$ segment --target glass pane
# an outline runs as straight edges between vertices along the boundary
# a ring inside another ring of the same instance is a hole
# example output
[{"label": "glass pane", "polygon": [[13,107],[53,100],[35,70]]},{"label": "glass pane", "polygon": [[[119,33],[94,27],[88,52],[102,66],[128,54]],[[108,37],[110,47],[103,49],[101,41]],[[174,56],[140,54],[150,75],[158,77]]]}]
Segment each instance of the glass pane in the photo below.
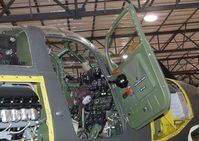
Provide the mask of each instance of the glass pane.
[{"label": "glass pane", "polygon": [[119,22],[116,26],[115,30],[114,31],[111,35],[111,40],[109,48],[109,54],[113,64],[116,66],[120,64],[126,60],[131,52],[136,48],[137,48],[140,42],[140,40],[135,29],[135,26],[133,25],[131,17],[129,13],[127,13]]}]

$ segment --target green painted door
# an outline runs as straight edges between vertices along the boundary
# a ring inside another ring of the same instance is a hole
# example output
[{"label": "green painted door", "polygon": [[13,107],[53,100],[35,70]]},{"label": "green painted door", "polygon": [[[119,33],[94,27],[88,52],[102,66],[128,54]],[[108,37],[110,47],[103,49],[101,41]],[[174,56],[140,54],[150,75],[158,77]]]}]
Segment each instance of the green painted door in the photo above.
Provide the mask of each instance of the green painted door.
[{"label": "green painted door", "polygon": [[[129,88],[123,88],[115,87],[117,93],[115,94],[119,102],[118,104],[122,109],[125,116],[126,120],[130,127],[137,129],[141,128],[156,118],[160,116],[169,109],[170,101],[170,96],[168,87],[162,72],[150,45],[147,40],[143,32],[138,19],[135,11],[132,5],[128,5],[113,23],[111,28],[107,34],[106,39],[106,49],[105,53],[106,59],[110,73],[116,70],[121,70],[120,74],[125,74],[129,82]],[[138,36],[136,42],[131,41],[130,46],[129,44],[129,49],[126,50],[125,55],[128,55],[128,58],[119,65],[118,66],[113,63],[112,62],[110,53],[112,38],[116,33],[116,28],[117,30],[119,24],[121,24],[121,20],[125,20],[129,23],[129,18],[122,18],[129,14],[131,24],[135,25],[134,26],[135,32]],[[130,90],[130,94],[128,96],[125,92]]]}]

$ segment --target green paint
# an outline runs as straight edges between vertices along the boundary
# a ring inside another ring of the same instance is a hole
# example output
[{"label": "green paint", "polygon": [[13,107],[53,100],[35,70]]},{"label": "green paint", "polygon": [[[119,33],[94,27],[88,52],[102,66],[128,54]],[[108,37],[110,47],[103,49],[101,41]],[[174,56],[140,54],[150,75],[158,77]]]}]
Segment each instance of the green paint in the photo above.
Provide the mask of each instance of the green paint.
[{"label": "green paint", "polygon": [[[148,41],[147,40],[144,34],[135,11],[134,7],[130,4],[127,8],[123,10],[123,11],[113,23],[111,28],[106,36],[105,49],[105,55],[109,70],[111,72],[116,69],[120,70],[126,75],[129,80],[129,86],[131,86],[132,92],[127,98],[123,98],[123,94],[125,93],[125,89],[116,88],[117,90],[116,95],[120,102],[116,105],[121,107],[125,114],[125,116],[130,126],[130,127],[138,129],[144,126],[168,110],[170,102],[170,93],[163,74],[159,66],[155,56]],[[120,22],[123,18],[128,12],[131,17],[132,25],[134,25],[140,40],[140,43],[137,48],[133,50],[133,52],[129,55],[128,59],[117,68],[111,63],[110,58],[108,54],[111,42],[111,37]]]},{"label": "green paint", "polygon": [[27,37],[25,33],[26,32],[21,32],[19,37],[18,35],[16,39],[17,47],[17,55],[20,63],[21,61],[23,65],[28,66],[32,66],[32,61],[30,51],[30,49]]}]

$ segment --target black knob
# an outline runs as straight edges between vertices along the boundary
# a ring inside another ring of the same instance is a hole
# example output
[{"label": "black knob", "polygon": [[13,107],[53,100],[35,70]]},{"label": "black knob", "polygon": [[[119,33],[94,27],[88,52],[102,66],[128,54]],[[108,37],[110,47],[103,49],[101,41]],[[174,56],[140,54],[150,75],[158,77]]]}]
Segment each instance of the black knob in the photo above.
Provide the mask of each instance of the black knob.
[{"label": "black knob", "polygon": [[116,81],[115,79],[115,83],[118,87],[122,88],[126,88],[128,85],[128,81],[127,77],[123,74],[119,74],[121,75],[118,75]]}]

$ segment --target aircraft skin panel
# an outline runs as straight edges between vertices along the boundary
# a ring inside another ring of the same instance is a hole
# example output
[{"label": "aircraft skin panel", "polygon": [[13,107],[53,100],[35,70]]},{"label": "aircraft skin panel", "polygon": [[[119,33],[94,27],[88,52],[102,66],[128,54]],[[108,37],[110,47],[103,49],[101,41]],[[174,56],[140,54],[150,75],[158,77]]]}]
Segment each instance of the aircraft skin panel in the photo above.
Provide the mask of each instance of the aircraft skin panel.
[{"label": "aircraft skin panel", "polygon": [[[117,96],[120,102],[118,105],[120,104],[123,109],[128,123],[129,123],[130,127],[138,129],[148,124],[153,120],[159,116],[160,116],[169,109],[170,99],[170,93],[163,74],[153,52],[151,47],[144,34],[142,28],[140,24],[133,5],[129,4],[129,5],[117,18],[113,23],[106,37],[105,50],[105,55],[108,66],[110,73],[114,72],[115,70],[119,70],[122,72],[119,74],[125,74],[129,82],[129,86],[131,90],[130,94],[124,98],[125,93],[126,89],[122,88],[122,89],[118,88],[119,92],[118,91]],[[109,55],[109,51],[111,44],[111,40],[112,36],[118,25],[126,14],[130,13],[132,25],[136,26],[135,27],[135,32],[137,32],[140,42],[135,49],[133,46],[131,52],[127,52],[128,58],[122,63],[117,67],[110,62],[112,62]]]},{"label": "aircraft skin panel", "polygon": [[[70,113],[67,106],[67,102],[63,96],[60,83],[53,69],[47,49],[44,38],[45,37],[41,30],[37,28],[31,27],[26,28],[19,28],[20,31],[24,31],[27,37],[30,48],[32,66],[22,66],[12,65],[14,66],[6,65],[0,65],[0,79],[3,81],[11,81],[15,82],[15,80],[10,77],[15,77],[21,80],[19,82],[32,82],[33,84],[42,81],[42,87],[45,99],[49,101],[49,105],[46,106],[46,113],[48,116],[47,122],[49,129],[46,131],[45,126],[38,130],[40,135],[39,139],[46,141],[76,141],[80,140],[75,133],[73,127],[71,118]],[[145,126],[142,131],[133,130],[128,127],[126,131],[122,135],[109,138],[105,138],[100,140],[107,141],[119,141],[123,140],[130,141],[133,139],[137,140],[142,139],[146,141],[150,141],[150,126]],[[143,133],[147,133],[147,135],[143,137]],[[5,77],[5,79],[1,78],[1,77]],[[91,141],[95,141],[92,138]]]},{"label": "aircraft skin panel", "polygon": [[[30,50],[32,58],[32,66],[28,66],[6,65],[0,65],[0,74],[2,75],[23,76],[43,76],[43,78],[45,82],[45,84],[47,95],[49,102],[49,107],[48,114],[51,110],[51,115],[52,119],[50,122],[48,119],[49,125],[52,123],[53,127],[51,125],[51,129],[49,134],[47,130],[43,130],[41,134],[42,136],[42,133],[48,135],[52,133],[50,141],[51,140],[59,141],[62,140],[70,140],[78,139],[75,134],[73,129],[69,112],[67,109],[66,102],[64,99],[56,74],[53,70],[52,65],[50,59],[49,55],[48,57],[47,47],[45,43],[44,35],[42,31],[40,29],[32,27],[27,27],[29,28],[18,28],[26,34],[30,48]],[[69,136],[66,136],[66,132],[70,134]],[[3,30],[5,30],[9,32],[8,28]],[[66,116],[62,116],[63,113]],[[58,114],[61,112],[62,114]],[[46,138],[44,134],[44,138]],[[12,30],[16,28],[11,29]]]},{"label": "aircraft skin panel", "polygon": [[156,69],[157,65],[155,61],[154,63],[151,58],[154,57],[149,53],[151,52],[146,52],[143,46],[144,45],[140,45],[143,47],[137,47],[134,51],[129,57],[127,61],[121,65],[117,69],[122,71],[122,73],[126,74],[127,77],[129,81],[129,85],[132,89],[132,93],[127,98],[123,98],[121,93],[124,93],[124,90],[120,89],[120,93],[118,94],[121,99],[127,118],[128,116],[129,123],[132,127],[137,128],[143,127],[145,125],[163,113],[168,110],[169,106],[170,97],[168,95],[169,93],[167,85],[163,77],[164,76],[158,75],[161,77],[156,77],[159,73],[158,69]]},{"label": "aircraft skin panel", "polygon": [[[198,108],[199,95],[195,87],[171,80],[175,83],[179,83],[180,89],[184,89],[183,93],[187,93],[185,96],[188,102],[188,107],[192,109],[190,113],[195,117],[190,116],[184,124],[182,119],[181,125],[177,122],[178,125],[169,118],[173,118],[170,110],[171,94],[170,87],[163,74],[148,41],[146,39],[139,23],[133,6],[129,5],[116,20],[107,35],[106,42],[106,62],[104,58],[90,42],[78,35],[69,33],[59,36],[51,35],[52,39],[59,39],[65,43],[71,42],[78,43],[84,46],[83,49],[89,50],[95,57],[99,69],[101,69],[103,80],[107,81],[109,89],[107,91],[108,97],[112,96],[114,102],[111,108],[116,114],[118,120],[112,119],[120,124],[118,127],[122,127],[122,132],[109,137],[95,136],[95,129],[89,135],[89,129],[86,129],[89,136],[91,136],[90,141],[100,140],[101,141],[167,141],[187,141],[187,137],[190,127],[198,124],[199,118],[199,106]],[[24,104],[18,107],[11,104],[7,108],[4,102],[5,98],[2,98],[3,94],[0,94],[0,106],[5,105],[0,111],[0,115],[4,114],[5,116],[10,115],[5,113],[17,112],[25,110],[28,118],[19,122],[13,122],[13,126],[8,124],[12,120],[20,120],[16,119],[2,118],[0,124],[4,126],[8,125],[5,129],[0,126],[0,130],[5,132],[0,132],[9,140],[17,140],[27,134],[24,133],[10,138],[10,132],[16,133],[16,130],[21,129],[17,132],[22,133],[25,129],[27,132],[37,130],[39,134],[34,138],[45,141],[83,141],[75,132],[73,124],[71,110],[64,94],[71,94],[63,91],[63,87],[67,82],[62,78],[66,76],[63,72],[60,78],[56,75],[65,70],[59,69],[57,74],[54,69],[48,53],[46,41],[47,35],[41,29],[34,27],[17,27],[13,28],[0,29],[0,33],[6,34],[10,37],[16,37],[17,43],[12,45],[17,47],[16,55],[19,56],[17,64],[12,65],[1,60],[0,71],[0,90],[7,88],[22,89],[29,91],[33,94],[31,98],[26,95],[22,95],[22,102],[17,99],[18,104]],[[117,67],[111,64],[107,47],[110,41],[109,37],[112,35],[114,28],[117,24],[128,11],[131,16],[141,42],[135,46],[134,44],[127,60]],[[159,134],[160,128],[170,134],[166,121],[171,122],[170,126],[175,126],[178,133],[173,134],[168,138],[166,137],[161,140]],[[117,86],[116,79],[122,73],[128,80],[128,85],[122,88]],[[7,47],[0,45],[0,53],[5,53],[5,56],[12,58],[14,54],[6,56],[7,55],[4,51]],[[89,111],[87,108],[86,114],[94,112],[95,116],[97,109]],[[13,103],[15,98],[15,94],[8,102]],[[104,128],[104,121],[97,130]],[[79,85],[73,85],[78,87],[83,84],[77,79]],[[117,74],[112,74],[115,70],[120,72]],[[160,122],[165,123],[165,127],[161,126]],[[30,113],[39,117],[31,117]],[[81,63],[86,63],[82,60],[77,60]],[[2,38],[9,39],[6,35]],[[58,62],[59,67],[63,67]],[[75,105],[75,100],[71,103]],[[84,105],[85,110],[88,105]],[[11,130],[6,130],[12,126]],[[86,70],[88,73],[93,72],[94,72]],[[109,111],[105,110],[106,115]],[[28,100],[24,101],[26,96]],[[0,140],[2,139],[2,135],[0,135]],[[58,57],[59,61],[63,61]],[[91,69],[91,65],[87,68]],[[155,121],[153,126],[153,119]],[[87,86],[93,86],[89,84]],[[26,108],[23,107],[25,104]],[[93,93],[98,93],[94,91]]]}]

